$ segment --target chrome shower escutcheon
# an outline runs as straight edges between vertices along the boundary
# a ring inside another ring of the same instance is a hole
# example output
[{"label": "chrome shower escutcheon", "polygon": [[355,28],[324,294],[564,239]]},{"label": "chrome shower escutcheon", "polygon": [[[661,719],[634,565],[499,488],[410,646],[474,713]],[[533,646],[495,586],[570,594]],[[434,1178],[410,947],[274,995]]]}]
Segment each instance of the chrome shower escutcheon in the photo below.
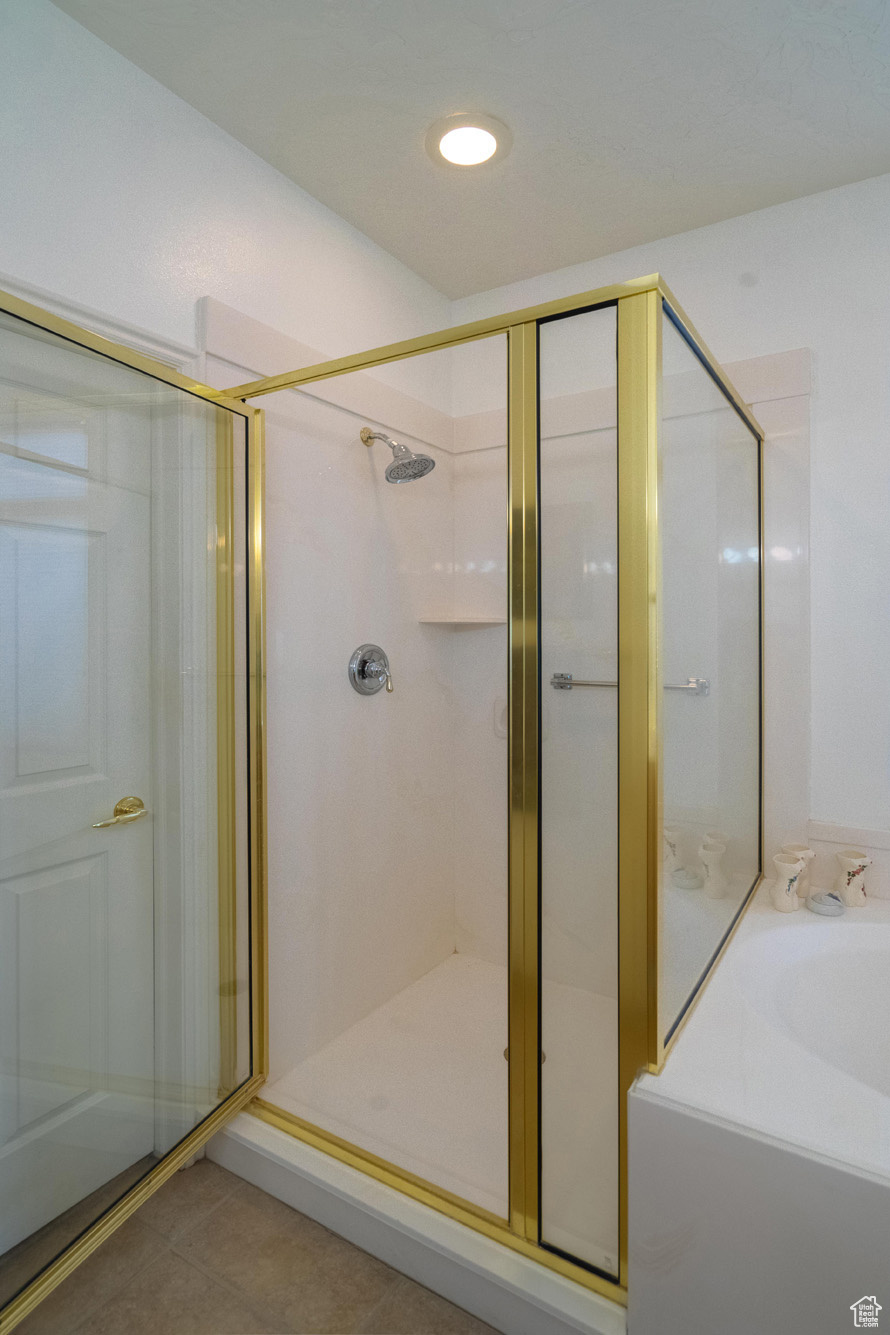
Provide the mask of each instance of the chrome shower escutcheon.
[{"label": "chrome shower escutcheon", "polygon": [[392,693],[393,689],[392,680],[388,658],[384,650],[375,644],[365,644],[358,647],[351,656],[348,668],[348,676],[353,687],[360,695],[376,695],[385,685],[387,693]]}]

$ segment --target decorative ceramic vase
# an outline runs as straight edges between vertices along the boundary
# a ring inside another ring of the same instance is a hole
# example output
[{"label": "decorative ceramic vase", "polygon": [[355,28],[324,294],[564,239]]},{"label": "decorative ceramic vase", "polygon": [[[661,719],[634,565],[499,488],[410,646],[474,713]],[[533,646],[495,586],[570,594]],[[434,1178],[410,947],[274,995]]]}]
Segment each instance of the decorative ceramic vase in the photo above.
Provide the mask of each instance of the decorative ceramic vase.
[{"label": "decorative ceramic vase", "polygon": [[670,876],[681,867],[678,852],[680,833],[679,827],[669,826],[663,826],[664,848],[664,870],[665,876]]},{"label": "decorative ceramic vase", "polygon": [[772,905],[778,911],[788,913],[795,911],[801,906],[797,891],[797,886],[804,864],[802,860],[781,852],[772,859],[776,870],[776,877],[770,891]]},{"label": "decorative ceramic vase", "polygon": [[721,868],[721,861],[726,851],[725,845],[706,838],[701,846],[699,854],[705,868],[704,893],[708,898],[715,899],[723,898],[728,887],[728,881]]},{"label": "decorative ceramic vase", "polygon": [[847,907],[863,907],[866,903],[865,874],[868,867],[872,865],[872,859],[865,853],[859,850],[846,849],[836,854],[841,870],[836,889]]},{"label": "decorative ceramic vase", "polygon": [[805,845],[790,843],[782,846],[781,852],[798,859],[804,863],[804,867],[799,879],[797,890],[798,896],[802,899],[808,898],[810,891],[810,865],[815,857],[815,851]]}]

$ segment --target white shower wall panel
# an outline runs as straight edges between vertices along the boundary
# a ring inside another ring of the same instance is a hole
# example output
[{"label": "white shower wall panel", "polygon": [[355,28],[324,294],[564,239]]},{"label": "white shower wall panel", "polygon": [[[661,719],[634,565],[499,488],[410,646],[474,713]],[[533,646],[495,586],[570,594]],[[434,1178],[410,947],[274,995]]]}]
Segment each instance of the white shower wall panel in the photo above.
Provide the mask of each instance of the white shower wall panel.
[{"label": "white shower wall panel", "polygon": [[[295,398],[295,406],[269,403],[267,473],[270,830],[270,876],[279,889],[271,938],[271,973],[274,991],[271,1049],[275,1069],[286,1070],[441,961],[454,949],[450,867],[450,769],[451,703],[449,646],[431,638],[417,622],[451,553],[451,459],[437,450],[436,468],[421,486],[392,487],[382,478],[388,452],[367,449],[357,440],[360,421],[330,406]],[[355,647],[367,641],[380,644],[389,655],[395,691],[362,698],[349,685],[346,666]]]},{"label": "white shower wall panel", "polygon": [[[451,795],[452,678],[450,640],[419,625],[419,616],[443,597],[439,584],[450,584],[452,536],[450,455],[402,433],[398,422],[371,422],[435,457],[436,468],[419,486],[391,486],[383,480],[389,453],[382,444],[367,449],[358,438],[364,418],[307,394],[282,393],[262,401],[266,412],[267,748],[272,1075],[284,1073],[447,957],[455,949],[451,870]],[[389,655],[395,690],[364,698],[352,689],[346,675],[350,655],[363,642],[379,643]],[[209,366],[219,383],[231,382],[233,367]]]},{"label": "white shower wall panel", "polygon": [[[507,889],[508,749],[507,732],[508,633],[506,624],[488,628],[451,631],[454,681],[454,894],[457,950],[506,967],[507,960]],[[483,442],[488,438],[498,443],[454,456],[454,606],[469,615],[507,618],[507,504],[506,413],[485,420]]]}]

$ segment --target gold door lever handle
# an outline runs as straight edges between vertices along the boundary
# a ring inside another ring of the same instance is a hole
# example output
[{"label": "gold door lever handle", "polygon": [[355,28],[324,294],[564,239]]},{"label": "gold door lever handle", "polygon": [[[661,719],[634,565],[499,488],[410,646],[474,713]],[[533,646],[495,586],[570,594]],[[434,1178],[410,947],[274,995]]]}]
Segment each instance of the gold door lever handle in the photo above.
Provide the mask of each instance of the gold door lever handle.
[{"label": "gold door lever handle", "polygon": [[131,823],[148,814],[141,799],[133,796],[121,798],[115,805],[112,818],[93,824],[92,828],[100,829],[123,823]]}]

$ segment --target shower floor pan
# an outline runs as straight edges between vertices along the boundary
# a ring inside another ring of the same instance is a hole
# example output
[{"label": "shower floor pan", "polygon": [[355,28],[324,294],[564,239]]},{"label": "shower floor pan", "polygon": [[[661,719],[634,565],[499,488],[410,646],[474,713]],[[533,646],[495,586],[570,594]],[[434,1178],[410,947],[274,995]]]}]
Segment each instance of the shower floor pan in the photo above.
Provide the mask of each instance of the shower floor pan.
[{"label": "shower floor pan", "polygon": [[[507,1079],[507,969],[470,955],[454,954],[262,1091],[265,1100],[503,1218],[507,1213],[508,1084]],[[544,983],[545,1059],[542,1076],[543,1224],[546,1242],[608,1271],[614,1268],[617,1243],[617,1004],[614,999],[562,984]]]}]

